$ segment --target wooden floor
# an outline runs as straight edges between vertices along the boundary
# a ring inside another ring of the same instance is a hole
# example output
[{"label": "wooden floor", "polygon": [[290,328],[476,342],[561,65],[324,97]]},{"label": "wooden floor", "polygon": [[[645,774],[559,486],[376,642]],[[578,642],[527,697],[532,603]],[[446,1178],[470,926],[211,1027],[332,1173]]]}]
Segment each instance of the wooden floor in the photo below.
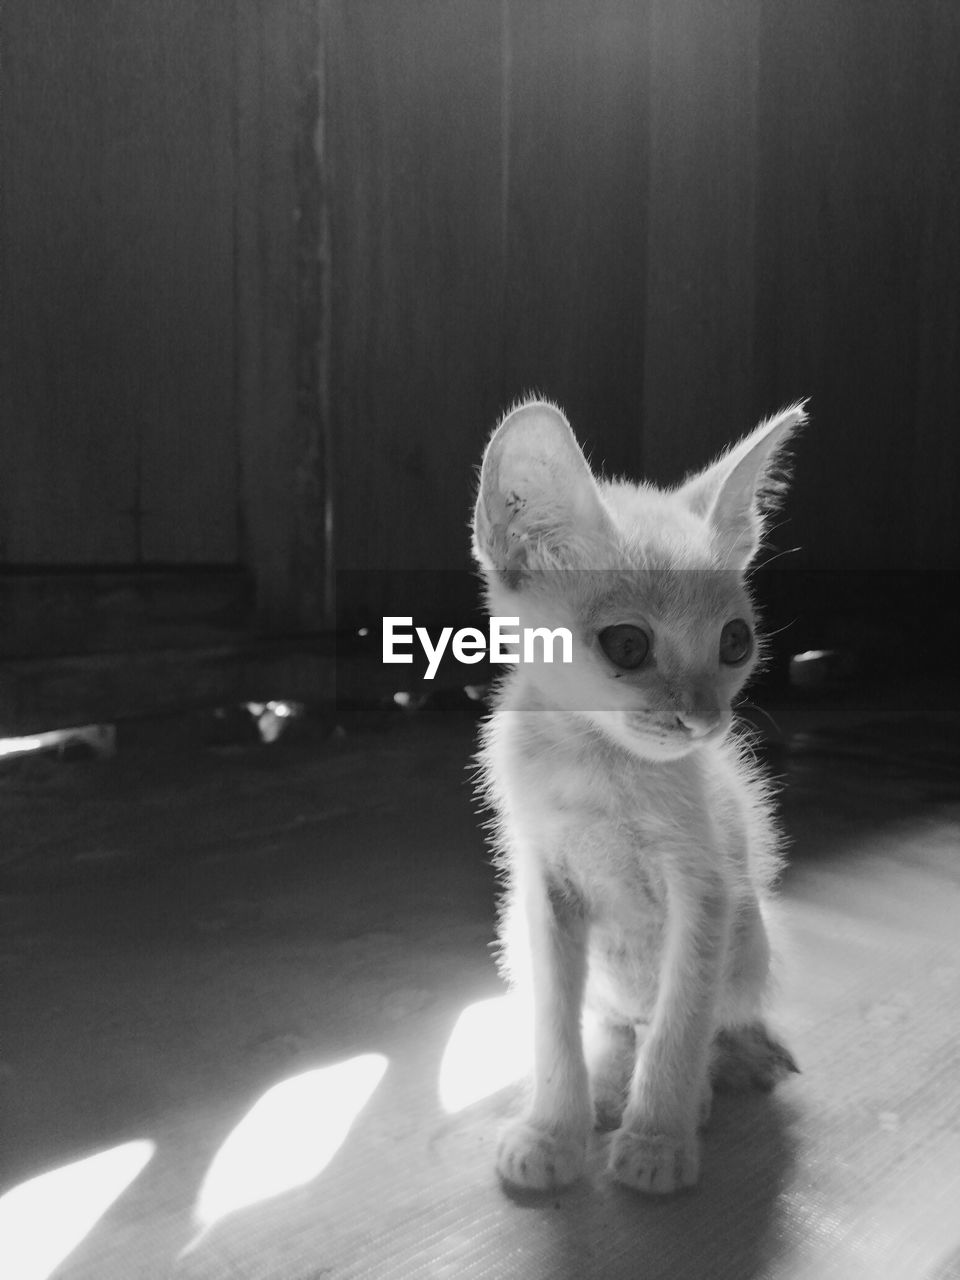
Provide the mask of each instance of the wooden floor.
[{"label": "wooden floor", "polygon": [[765,754],[784,784],[783,813],[793,846],[783,889],[785,934],[777,1021],[803,1070],[771,1098],[718,1099],[697,1190],[659,1201],[610,1185],[598,1135],[587,1180],[562,1195],[517,1200],[505,1196],[492,1171],[496,1129],[516,1101],[516,1087],[497,1088],[503,1042],[483,1031],[439,1096],[444,1056],[462,1011],[501,992],[490,959],[494,890],[465,769],[476,727],[465,712],[352,722],[334,738],[315,730],[273,746],[139,741],[122,733],[114,761],[65,764],[36,759],[0,771],[0,968],[5,1004],[1,1072],[3,1180],[0,1227],[8,1236],[3,1276],[87,1280],[224,1277],[305,1280],[321,1277],[708,1280],[946,1280],[960,1276],[960,707],[956,691],[929,685],[882,698],[775,706]]}]

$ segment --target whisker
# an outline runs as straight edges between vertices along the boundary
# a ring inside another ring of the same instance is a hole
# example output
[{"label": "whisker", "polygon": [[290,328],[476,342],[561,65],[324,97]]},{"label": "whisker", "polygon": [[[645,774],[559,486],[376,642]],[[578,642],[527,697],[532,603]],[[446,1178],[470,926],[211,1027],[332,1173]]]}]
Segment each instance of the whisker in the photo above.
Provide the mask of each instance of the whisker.
[{"label": "whisker", "polygon": [[787,631],[797,624],[798,618],[794,618],[782,626],[772,630],[763,630],[763,638],[770,639]]},{"label": "whisker", "polygon": [[771,724],[778,734],[782,735],[783,731],[772,715],[768,711],[757,704],[747,700],[743,700],[734,708],[737,712],[741,708],[747,708],[756,712],[765,717]]},{"label": "whisker", "polygon": [[800,546],[787,548],[775,553],[760,563],[751,567],[751,571],[755,572],[766,567],[778,559],[786,555],[793,554],[801,550]]}]

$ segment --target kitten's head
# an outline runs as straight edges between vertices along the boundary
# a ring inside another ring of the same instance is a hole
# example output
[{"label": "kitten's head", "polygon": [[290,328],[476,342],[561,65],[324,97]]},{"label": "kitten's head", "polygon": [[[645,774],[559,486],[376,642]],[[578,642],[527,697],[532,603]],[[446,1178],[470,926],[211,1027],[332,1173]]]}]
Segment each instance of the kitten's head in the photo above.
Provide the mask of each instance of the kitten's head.
[{"label": "kitten's head", "polygon": [[474,519],[474,552],[485,572],[491,614],[519,618],[521,627],[567,627],[573,636],[573,663],[525,663],[522,676],[538,690],[538,703],[577,713],[642,759],[672,760],[724,735],[730,725],[732,700],[744,685],[757,660],[754,614],[743,576],[761,543],[765,522],[784,484],[778,474],[784,444],[806,416],[798,403],[765,422],[706,469],[672,490],[595,479],[563,414],[551,404],[531,401],[510,412],[491,438],[484,456]]}]

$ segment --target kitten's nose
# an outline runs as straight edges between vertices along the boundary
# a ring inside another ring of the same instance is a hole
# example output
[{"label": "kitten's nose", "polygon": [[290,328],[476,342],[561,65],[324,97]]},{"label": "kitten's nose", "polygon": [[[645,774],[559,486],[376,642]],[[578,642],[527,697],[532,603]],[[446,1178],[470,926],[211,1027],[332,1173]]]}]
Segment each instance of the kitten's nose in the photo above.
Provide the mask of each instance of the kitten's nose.
[{"label": "kitten's nose", "polygon": [[715,730],[721,723],[722,717],[720,712],[706,715],[696,715],[689,713],[677,713],[676,718],[677,725],[687,731],[693,738],[697,739],[705,737]]}]

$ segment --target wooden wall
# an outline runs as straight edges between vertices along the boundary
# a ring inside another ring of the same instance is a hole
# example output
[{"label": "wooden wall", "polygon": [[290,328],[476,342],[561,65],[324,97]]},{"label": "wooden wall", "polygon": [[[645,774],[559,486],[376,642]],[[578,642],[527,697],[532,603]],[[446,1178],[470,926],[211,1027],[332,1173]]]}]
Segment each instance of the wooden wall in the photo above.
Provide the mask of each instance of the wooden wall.
[{"label": "wooden wall", "polygon": [[269,630],[311,629],[331,620],[331,566],[343,567],[342,617],[418,607],[398,598],[396,569],[466,569],[472,478],[487,432],[514,398],[534,388],[562,403],[598,466],[672,482],[781,403],[810,394],[813,423],[799,447],[787,544],[802,543],[805,564],[960,568],[957,522],[960,379],[960,76],[960,9],[948,0],[876,0],[868,9],[814,0],[382,0],[84,0],[9,0],[2,8],[0,371],[0,556],[7,566],[246,565],[255,583],[261,625]]}]

